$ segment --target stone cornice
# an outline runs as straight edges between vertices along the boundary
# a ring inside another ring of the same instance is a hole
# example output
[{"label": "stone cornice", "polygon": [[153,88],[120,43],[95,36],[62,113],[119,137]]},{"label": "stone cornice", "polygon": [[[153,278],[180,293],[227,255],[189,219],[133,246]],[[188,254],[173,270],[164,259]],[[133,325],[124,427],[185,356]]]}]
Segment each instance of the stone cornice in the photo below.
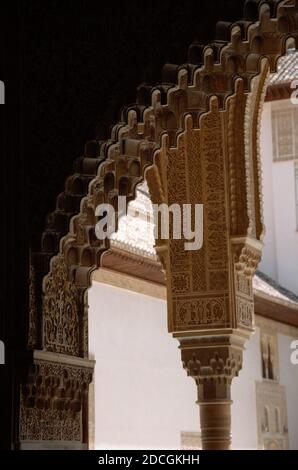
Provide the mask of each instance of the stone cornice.
[{"label": "stone cornice", "polygon": [[95,360],[93,360],[72,356],[56,353],[46,351],[38,350],[34,350],[33,355],[34,360],[39,361],[54,363],[63,365],[76,367],[93,370],[95,366]]},{"label": "stone cornice", "polygon": [[166,300],[167,295],[165,286],[161,284],[152,282],[147,280],[138,278],[122,273],[104,268],[101,268],[93,272],[92,276],[92,280],[98,282],[134,292],[165,300]]},{"label": "stone cornice", "polygon": [[268,102],[282,100],[288,99],[290,98],[293,91],[291,87],[291,82],[286,82],[288,83],[282,83],[270,85],[267,87],[265,101]]}]

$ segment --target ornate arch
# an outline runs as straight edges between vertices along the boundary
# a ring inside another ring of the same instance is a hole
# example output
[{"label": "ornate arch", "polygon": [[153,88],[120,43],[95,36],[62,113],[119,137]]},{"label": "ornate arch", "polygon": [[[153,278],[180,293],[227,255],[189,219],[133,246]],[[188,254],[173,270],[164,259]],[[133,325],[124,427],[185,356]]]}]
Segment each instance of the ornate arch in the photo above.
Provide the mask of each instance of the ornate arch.
[{"label": "ornate arch", "polygon": [[[87,443],[85,425],[88,384],[92,377],[92,362],[88,360],[88,320],[87,291],[92,271],[100,266],[103,253],[109,249],[109,240],[99,241],[95,234],[95,208],[102,203],[111,203],[118,211],[118,195],[127,195],[127,203],[134,198],[136,186],[146,177],[153,203],[204,204],[204,247],[198,251],[186,253],[183,240],[156,240],[157,250],[166,272],[168,299],[168,329],[180,342],[183,366],[197,384],[200,408],[203,447],[210,449],[228,448],[230,444],[230,383],[241,368],[243,344],[253,330],[254,312],[252,289],[252,278],[261,256],[263,229],[259,151],[260,117],[268,74],[275,71],[278,57],[285,53],[288,39],[293,36],[297,47],[298,25],[298,5],[296,0],[246,0],[243,19],[235,23],[218,22],[215,41],[207,45],[193,43],[189,50],[189,63],[182,65],[166,64],[163,69],[163,84],[153,87],[142,85],[138,88],[137,103],[123,109],[121,122],[113,127],[110,139],[105,142],[89,142],[86,146],[85,155],[75,163],[75,174],[68,178],[64,192],[57,197],[57,209],[48,217],[47,226],[42,238],[42,253],[32,254],[32,269],[35,273],[35,289],[30,310],[30,346],[34,350],[32,367],[21,391],[20,440],[57,440]],[[53,422],[43,431],[36,426],[37,418]]]}]

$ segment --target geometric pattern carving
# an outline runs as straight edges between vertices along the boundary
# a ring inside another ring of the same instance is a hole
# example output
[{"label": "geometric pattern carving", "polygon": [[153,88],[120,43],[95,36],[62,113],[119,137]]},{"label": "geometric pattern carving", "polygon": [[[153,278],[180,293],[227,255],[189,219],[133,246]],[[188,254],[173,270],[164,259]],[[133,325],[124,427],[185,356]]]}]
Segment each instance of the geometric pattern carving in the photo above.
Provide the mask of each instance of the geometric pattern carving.
[{"label": "geometric pattern carving", "polygon": [[195,328],[197,329],[199,324],[200,328],[210,325],[214,327],[226,327],[226,317],[228,310],[228,296],[225,297],[221,296],[206,298],[202,297],[198,298],[196,296],[190,297],[186,296],[182,301],[180,298],[176,308],[174,300],[173,310],[176,314],[175,321],[176,331]]},{"label": "geometric pattern carving", "polygon": [[[219,112],[217,99],[212,99],[210,112],[202,118],[200,129],[193,129],[193,122],[189,116],[186,120],[186,129],[178,138],[177,149],[169,148],[167,139],[163,139],[162,149],[155,154],[155,166],[160,169],[159,179],[164,182],[162,187],[163,199],[168,205],[177,204],[181,207],[185,204],[204,204],[204,245],[201,251],[186,252],[184,247],[185,239],[162,242],[168,245],[168,257],[166,261],[166,267],[168,282],[168,299],[169,325],[170,331],[179,331],[195,329],[207,324],[216,327],[229,325],[227,302],[229,289],[228,276],[228,238],[226,216],[226,196],[222,128],[223,115]],[[149,169],[147,173],[150,187],[150,175],[154,170]]]},{"label": "geometric pattern carving", "polygon": [[88,387],[92,377],[92,372],[90,369],[68,366],[58,363],[40,361],[36,361],[30,368],[27,382],[21,387],[21,403],[20,440],[63,440],[70,441],[74,440],[81,441],[82,435],[81,425],[82,413],[82,407],[87,397]]},{"label": "geometric pattern carving", "polygon": [[47,440],[76,441],[81,442],[81,413],[78,413],[73,416],[67,411],[60,411],[56,409],[46,409],[30,408],[24,407],[23,398],[21,396],[20,411],[21,425],[19,434],[21,442],[27,440],[34,441]]},{"label": "geometric pattern carving", "polygon": [[57,352],[77,356],[79,355],[79,334],[80,330],[79,326],[78,309],[78,291],[74,284],[68,281],[68,268],[63,256],[61,255],[53,259],[51,274],[45,278],[44,289],[43,346],[48,351]]},{"label": "geometric pattern carving", "polygon": [[261,257],[261,248],[257,245],[248,247],[247,245],[235,244],[234,248],[234,260],[235,258],[234,271],[235,298],[236,304],[236,319],[238,327],[252,329],[254,325],[254,301],[252,283],[253,276],[256,270]]}]

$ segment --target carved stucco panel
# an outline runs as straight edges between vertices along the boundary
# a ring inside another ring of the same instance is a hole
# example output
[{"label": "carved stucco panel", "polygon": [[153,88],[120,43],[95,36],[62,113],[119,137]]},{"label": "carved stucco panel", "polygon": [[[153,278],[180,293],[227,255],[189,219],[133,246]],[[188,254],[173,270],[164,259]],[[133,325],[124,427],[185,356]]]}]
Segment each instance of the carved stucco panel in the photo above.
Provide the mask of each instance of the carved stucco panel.
[{"label": "carved stucco panel", "polygon": [[68,268],[63,255],[59,255],[53,261],[51,273],[46,277],[44,285],[44,306],[43,329],[43,346],[49,351],[68,354],[78,356],[80,352],[80,345],[78,305],[79,299],[78,291],[74,283],[68,281]]}]

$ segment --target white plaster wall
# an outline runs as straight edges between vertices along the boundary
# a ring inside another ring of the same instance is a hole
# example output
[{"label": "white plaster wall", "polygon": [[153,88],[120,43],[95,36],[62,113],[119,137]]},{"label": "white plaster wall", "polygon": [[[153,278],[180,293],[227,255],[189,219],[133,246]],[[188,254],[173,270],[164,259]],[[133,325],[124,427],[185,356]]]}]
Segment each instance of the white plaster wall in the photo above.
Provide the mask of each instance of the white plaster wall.
[{"label": "white plaster wall", "polygon": [[[298,233],[296,225],[295,188],[294,161],[273,162],[272,142],[271,103],[265,103],[262,120],[261,135],[261,153],[263,177],[263,186],[264,218],[266,229],[262,259],[260,266],[260,270],[272,277],[280,284],[292,291],[298,294]],[[288,106],[287,100],[280,102],[280,106]]]},{"label": "white plaster wall", "polygon": [[180,449],[180,431],[199,431],[199,412],[196,402],[196,388],[192,379],[188,377],[182,368],[178,343],[167,332],[166,302],[143,295],[99,283],[95,281],[89,291],[89,343],[90,353],[96,358],[95,379],[95,449],[125,448],[134,449]]},{"label": "white plaster wall", "polygon": [[264,104],[261,127],[261,137],[260,141],[261,149],[262,171],[263,203],[264,219],[266,230],[264,241],[264,247],[262,255],[262,259],[260,264],[259,269],[271,277],[276,281],[278,281],[278,271],[276,253],[275,225],[274,214],[273,185],[273,165],[272,134],[271,103],[269,102]]},{"label": "white plaster wall", "polygon": [[[182,367],[178,343],[167,331],[167,314],[165,301],[97,282],[93,282],[89,295],[89,345],[90,353],[96,360],[94,379],[95,383],[95,449],[180,449],[180,431],[199,431],[199,411],[196,403],[196,388],[192,379],[187,376]],[[257,449],[257,419],[255,381],[261,381],[260,330],[256,327],[256,332],[246,344],[244,355],[244,366],[238,377],[234,379],[232,386],[232,425],[233,449]],[[290,345],[294,338],[278,334],[280,383],[286,386],[290,445],[291,449],[298,449],[298,367],[290,364]]]},{"label": "white plaster wall", "polygon": [[260,341],[260,332],[258,327],[256,331],[246,344],[246,349],[243,358],[243,368],[240,372],[238,377],[233,380],[232,385],[232,398],[233,402],[232,409],[232,439],[233,449],[257,449],[258,445],[257,432],[257,415],[256,398],[255,381],[262,381],[261,368]]},{"label": "white plaster wall", "polygon": [[[199,431],[199,412],[196,402],[196,388],[192,379],[187,377],[182,367],[178,344],[167,332],[167,321],[166,302],[150,297],[96,282],[94,282],[89,292],[89,346],[91,355],[96,359],[95,378],[95,447],[99,449],[126,448],[155,449],[159,448],[180,449],[180,431]],[[233,449],[256,449],[257,443],[255,380],[261,380],[259,337],[259,329],[247,344],[247,349],[244,354],[244,368],[233,382],[232,391],[233,404],[232,414]]]},{"label": "white plaster wall", "polygon": [[294,168],[294,161],[281,162],[274,163],[273,168],[273,187],[274,185],[273,201],[275,209],[275,230],[277,250],[278,276],[278,282],[292,291],[298,294],[298,233],[296,229],[295,185]]}]

